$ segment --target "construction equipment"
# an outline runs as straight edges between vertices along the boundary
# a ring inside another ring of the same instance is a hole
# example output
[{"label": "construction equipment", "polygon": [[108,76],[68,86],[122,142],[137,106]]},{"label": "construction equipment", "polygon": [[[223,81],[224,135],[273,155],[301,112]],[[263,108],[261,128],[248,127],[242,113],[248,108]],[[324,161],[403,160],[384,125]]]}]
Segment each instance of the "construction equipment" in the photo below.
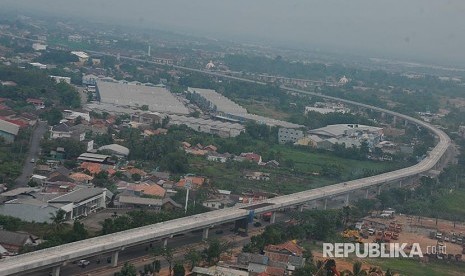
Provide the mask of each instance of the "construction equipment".
[{"label": "construction equipment", "polygon": [[342,234],[343,237],[349,239],[354,242],[361,243],[363,243],[358,230],[352,230],[346,229]]}]

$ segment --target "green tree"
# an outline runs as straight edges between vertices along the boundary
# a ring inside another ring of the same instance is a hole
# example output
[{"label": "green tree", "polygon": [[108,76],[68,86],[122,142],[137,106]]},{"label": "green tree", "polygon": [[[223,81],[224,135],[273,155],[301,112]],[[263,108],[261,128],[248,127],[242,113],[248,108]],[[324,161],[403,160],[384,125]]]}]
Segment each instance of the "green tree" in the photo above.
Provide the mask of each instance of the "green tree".
[{"label": "green tree", "polygon": [[153,255],[158,256],[162,256],[168,264],[169,274],[171,276],[172,274],[173,265],[174,259],[174,254],[173,250],[169,247],[165,247],[160,249],[159,249],[152,252]]},{"label": "green tree", "polygon": [[137,275],[137,271],[135,266],[134,265],[127,262],[125,262],[119,274],[119,276],[135,276]]},{"label": "green tree", "polygon": [[49,125],[54,125],[59,124],[60,120],[64,119],[63,118],[63,116],[60,110],[54,107],[49,110],[44,112],[40,115],[41,118],[47,121]]},{"label": "green tree", "polygon": [[153,263],[153,267],[155,272],[158,273],[160,272],[161,268],[161,264],[160,260],[155,260]]},{"label": "green tree", "polygon": [[81,240],[85,239],[89,237],[89,233],[88,232],[85,228],[84,224],[76,220],[75,220],[73,224],[73,228],[67,236],[67,242],[72,242]]},{"label": "green tree", "polygon": [[202,257],[199,251],[195,250],[194,248],[190,248],[184,256],[184,259],[189,262],[191,272],[195,266],[199,264],[199,263],[202,259]]},{"label": "green tree", "polygon": [[135,181],[140,181],[141,179],[141,175],[136,173],[135,173],[131,175],[131,178]]},{"label": "green tree", "polygon": [[184,276],[185,274],[185,270],[184,266],[180,263],[176,263],[173,268],[173,275],[176,276]]}]

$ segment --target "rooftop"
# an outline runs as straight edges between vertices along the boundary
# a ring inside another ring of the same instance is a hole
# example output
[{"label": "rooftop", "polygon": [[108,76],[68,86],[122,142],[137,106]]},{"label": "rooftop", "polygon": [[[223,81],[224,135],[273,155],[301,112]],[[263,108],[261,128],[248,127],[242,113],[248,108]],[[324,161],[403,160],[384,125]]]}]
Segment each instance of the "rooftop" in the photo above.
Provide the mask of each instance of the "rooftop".
[{"label": "rooftop", "polygon": [[147,105],[150,111],[155,111],[172,114],[188,114],[189,112],[187,108],[172,94],[165,88],[159,87],[154,87],[139,85],[132,85],[117,83],[98,81],[97,85],[101,100],[102,103],[106,103],[123,106],[127,106],[140,107],[144,105]]},{"label": "rooftop", "polygon": [[49,201],[49,203],[61,203],[68,202],[77,203],[91,198],[102,194],[105,191],[101,188],[81,188],[81,189],[73,191],[69,193],[55,198]]},{"label": "rooftop", "polygon": [[13,123],[0,119],[0,131],[2,131],[16,136],[18,134],[20,127],[19,125]]}]

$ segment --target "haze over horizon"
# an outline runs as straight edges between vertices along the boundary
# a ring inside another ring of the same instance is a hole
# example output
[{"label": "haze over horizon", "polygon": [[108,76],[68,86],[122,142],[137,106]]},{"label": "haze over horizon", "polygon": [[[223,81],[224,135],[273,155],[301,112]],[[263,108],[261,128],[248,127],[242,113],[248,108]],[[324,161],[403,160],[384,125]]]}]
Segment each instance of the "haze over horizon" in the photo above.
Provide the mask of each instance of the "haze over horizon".
[{"label": "haze over horizon", "polygon": [[334,0],[317,1],[313,0],[290,0],[286,1],[268,0],[257,0],[253,1],[241,0],[230,1],[202,0],[193,1],[183,0],[163,0],[154,2],[147,0],[124,1],[120,0],[82,0],[78,1],[62,0],[40,0],[32,2],[25,0],[2,0],[0,10],[13,9],[19,11],[45,13],[51,15],[77,17],[104,23],[144,27],[177,32],[199,36],[207,36],[241,42],[251,42],[306,49],[369,57],[377,57],[465,67],[465,57],[462,53],[465,45],[465,1],[455,0],[378,0],[354,0],[350,1]]}]

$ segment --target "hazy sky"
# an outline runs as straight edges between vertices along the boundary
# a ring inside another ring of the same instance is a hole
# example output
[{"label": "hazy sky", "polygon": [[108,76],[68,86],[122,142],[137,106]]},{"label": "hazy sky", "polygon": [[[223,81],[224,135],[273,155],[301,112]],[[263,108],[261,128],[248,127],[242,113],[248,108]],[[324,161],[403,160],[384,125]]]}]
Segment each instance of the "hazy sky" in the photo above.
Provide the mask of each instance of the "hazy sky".
[{"label": "hazy sky", "polygon": [[361,54],[372,57],[391,57],[405,60],[410,57],[417,60],[434,61],[442,64],[455,63],[465,64],[465,0],[268,0],[39,0],[0,0],[0,10],[2,5],[15,7],[19,9],[28,8],[57,14],[90,17],[103,22],[117,22],[121,24],[141,24],[155,28],[228,39],[271,42],[294,47]]}]

